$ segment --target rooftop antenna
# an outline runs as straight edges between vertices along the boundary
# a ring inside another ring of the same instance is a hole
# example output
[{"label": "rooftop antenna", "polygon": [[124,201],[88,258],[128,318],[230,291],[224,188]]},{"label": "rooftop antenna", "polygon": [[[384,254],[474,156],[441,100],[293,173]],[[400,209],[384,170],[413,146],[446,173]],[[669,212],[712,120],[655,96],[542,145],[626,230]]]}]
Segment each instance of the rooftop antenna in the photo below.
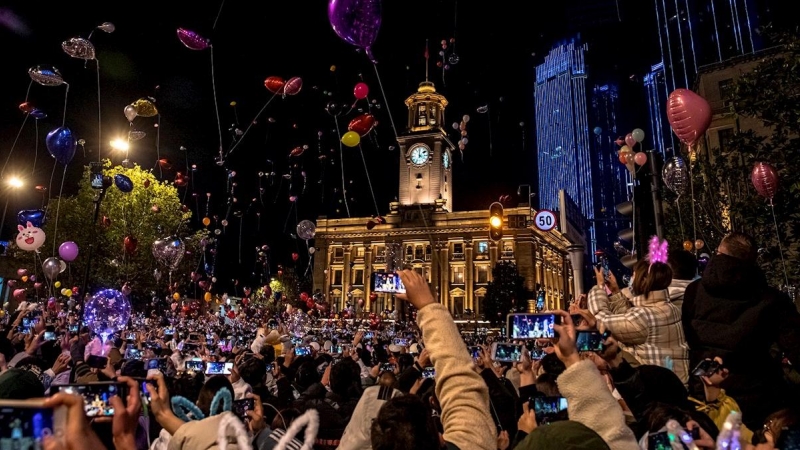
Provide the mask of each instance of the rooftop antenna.
[{"label": "rooftop antenna", "polygon": [[429,80],[429,47],[428,49],[429,44],[429,40],[427,38],[426,40],[426,44],[424,56],[426,60],[426,64],[425,69],[426,67],[425,77],[425,81],[428,82]]}]

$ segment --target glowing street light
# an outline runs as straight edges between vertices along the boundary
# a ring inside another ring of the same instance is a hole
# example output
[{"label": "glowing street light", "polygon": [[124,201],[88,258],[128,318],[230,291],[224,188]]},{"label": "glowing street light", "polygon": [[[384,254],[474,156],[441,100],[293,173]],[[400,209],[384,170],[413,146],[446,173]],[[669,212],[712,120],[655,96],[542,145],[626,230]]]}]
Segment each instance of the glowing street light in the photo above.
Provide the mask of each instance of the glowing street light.
[{"label": "glowing street light", "polygon": [[18,177],[14,176],[13,176],[8,179],[7,184],[11,187],[17,189],[15,188],[20,188],[24,186],[24,183],[22,179]]},{"label": "glowing street light", "polygon": [[118,138],[119,139],[115,139],[110,142],[111,148],[117,150],[126,152],[130,150],[130,145],[128,141],[126,139],[122,139]]},{"label": "glowing street light", "polygon": [[[13,189],[17,189],[23,187],[24,183],[22,179],[16,176],[12,176],[7,179],[6,183],[9,187]],[[5,224],[5,219],[9,203],[10,198],[11,196],[7,194],[4,208],[2,216],[0,220],[0,232],[1,234]]]}]

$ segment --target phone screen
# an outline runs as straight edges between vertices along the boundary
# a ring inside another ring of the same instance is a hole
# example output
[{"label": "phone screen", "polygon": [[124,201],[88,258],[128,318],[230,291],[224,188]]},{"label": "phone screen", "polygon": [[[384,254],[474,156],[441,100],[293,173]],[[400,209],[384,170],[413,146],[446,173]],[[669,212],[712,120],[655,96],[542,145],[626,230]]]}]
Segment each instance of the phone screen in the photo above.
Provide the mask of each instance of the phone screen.
[{"label": "phone screen", "polygon": [[670,440],[669,435],[667,431],[661,432],[648,434],[648,450],[672,450],[672,444]]},{"label": "phone screen", "polygon": [[167,368],[167,360],[164,358],[156,358],[152,359],[149,359],[147,363],[147,370],[158,370],[162,372],[166,372]]},{"label": "phone screen", "polygon": [[206,369],[205,373],[208,375],[226,375],[230,374],[233,367],[233,363],[217,362],[206,362]]},{"label": "phone screen", "polygon": [[433,379],[435,378],[435,368],[433,367],[427,367],[423,369],[422,373],[422,377],[428,379],[428,378]]},{"label": "phone screen", "polygon": [[56,338],[56,333],[53,331],[45,331],[44,336],[44,341],[55,341],[57,337]]},{"label": "phone screen", "polygon": [[509,343],[496,343],[494,346],[494,355],[491,356],[493,360],[501,362],[520,362],[522,355],[522,346],[520,345]]},{"label": "phone screen", "polygon": [[69,332],[72,333],[78,333],[79,329],[79,324],[70,324],[69,327]]},{"label": "phone screen", "polygon": [[557,337],[554,327],[554,325],[560,323],[560,316],[551,313],[529,314],[521,313],[523,314],[510,314],[508,317],[508,329],[510,333],[509,339],[551,339]]},{"label": "phone screen", "polygon": [[195,371],[201,371],[203,370],[204,362],[201,360],[188,360],[184,362],[184,366],[185,370],[190,371],[188,370]]},{"label": "phone screen", "polygon": [[40,319],[38,318],[32,318],[24,317],[22,321],[22,326],[27,328],[31,328],[35,326],[39,323]]},{"label": "phone screen", "polygon": [[84,407],[85,413],[87,417],[106,417],[115,415],[114,409],[110,402],[110,397],[117,395],[125,402],[127,396],[125,392],[127,385],[121,384],[99,382],[95,383],[76,385],[64,385],[60,386],[58,391],[82,396],[85,400]]},{"label": "phone screen", "polygon": [[232,411],[240,420],[244,421],[249,419],[247,415],[248,411],[254,410],[255,403],[253,398],[244,398],[246,399],[237,400],[233,401],[232,406]]},{"label": "phone screen", "polygon": [[576,339],[576,345],[579,352],[602,352],[604,349],[604,340],[603,334],[595,331],[578,331]]},{"label": "phone screen", "polygon": [[395,338],[393,341],[394,344],[399,346],[403,346],[404,347],[409,345],[408,339],[402,338]]},{"label": "phone screen", "polygon": [[481,357],[481,347],[477,346],[472,346],[468,349],[473,359],[476,359]]},{"label": "phone screen", "polygon": [[141,359],[142,355],[140,350],[135,348],[127,348],[126,351],[125,355],[125,359]]},{"label": "phone screen", "polygon": [[702,360],[697,366],[692,373],[695,376],[701,377],[706,376],[710,376],[714,374],[719,368],[719,363],[713,360]]},{"label": "phone screen", "polygon": [[311,355],[311,351],[310,347],[304,346],[297,346],[299,347],[295,347],[295,355],[298,356],[306,356]]},{"label": "phone screen", "polygon": [[406,293],[405,288],[398,274],[394,273],[374,272],[372,279],[372,291],[378,293]]},{"label": "phone screen", "polygon": [[390,363],[382,363],[380,367],[380,372],[394,372],[395,368],[394,364]]},{"label": "phone screen", "polygon": [[41,440],[44,436],[53,434],[53,409],[45,408],[11,407],[1,406],[0,412],[0,449],[42,449]]},{"label": "phone screen", "polygon": [[546,356],[546,353],[543,348],[535,347],[529,351],[529,356],[532,361],[535,360],[540,360]]},{"label": "phone screen", "polygon": [[567,418],[561,413],[567,410],[567,400],[563,397],[537,397],[533,399],[533,407],[535,412],[537,423],[548,423],[559,420],[563,420]]},{"label": "phone screen", "polygon": [[95,189],[103,189],[103,184],[102,163],[96,162],[90,162],[91,187]]}]

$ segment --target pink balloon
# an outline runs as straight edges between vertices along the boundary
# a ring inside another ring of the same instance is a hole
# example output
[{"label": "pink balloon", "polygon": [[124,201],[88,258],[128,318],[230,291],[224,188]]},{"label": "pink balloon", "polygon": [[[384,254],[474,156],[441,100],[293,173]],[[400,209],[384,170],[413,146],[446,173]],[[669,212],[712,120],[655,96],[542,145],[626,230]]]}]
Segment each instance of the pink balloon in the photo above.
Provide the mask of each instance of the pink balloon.
[{"label": "pink balloon", "polygon": [[625,144],[632,148],[634,148],[635,144],[637,143],[635,139],[633,138],[632,133],[628,133],[625,137]]},{"label": "pink balloon", "polygon": [[642,152],[637,152],[634,157],[634,160],[637,165],[642,166],[647,162],[647,157],[646,153]]},{"label": "pink balloon", "polygon": [[20,278],[21,277],[28,275],[28,270],[23,268],[21,268],[17,270],[17,274]]},{"label": "pink balloon", "polygon": [[26,300],[25,289],[17,289],[13,291],[13,297],[17,300],[22,301]]},{"label": "pink balloon", "polygon": [[681,88],[674,91],[670,94],[668,99],[667,114],[668,120],[676,136],[686,145],[693,146],[704,134],[710,125],[712,116],[710,104],[703,98],[690,90]]},{"label": "pink balloon", "polygon": [[757,162],[754,166],[751,175],[751,180],[758,194],[772,201],[778,188],[778,177],[774,167],[767,163]]},{"label": "pink balloon", "polygon": [[358,99],[364,99],[368,96],[369,92],[369,88],[367,84],[363,82],[360,82],[355,85],[354,92],[354,96]]},{"label": "pink balloon", "polygon": [[303,80],[299,77],[293,77],[286,82],[284,86],[283,92],[284,96],[287,95],[295,95],[299,93],[303,85]]},{"label": "pink balloon", "polygon": [[183,45],[190,49],[195,50],[203,50],[209,47],[209,41],[193,31],[181,28],[177,28],[177,35],[179,39]]}]

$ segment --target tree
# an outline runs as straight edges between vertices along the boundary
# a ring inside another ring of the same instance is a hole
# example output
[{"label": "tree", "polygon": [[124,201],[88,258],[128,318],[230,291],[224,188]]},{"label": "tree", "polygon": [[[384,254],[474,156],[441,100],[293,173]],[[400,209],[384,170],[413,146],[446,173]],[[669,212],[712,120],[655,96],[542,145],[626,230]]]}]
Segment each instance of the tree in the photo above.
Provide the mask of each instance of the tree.
[{"label": "tree", "polygon": [[[789,284],[800,283],[800,265],[794,264],[800,256],[800,140],[800,104],[797,100],[800,93],[800,34],[796,31],[772,34],[781,44],[780,52],[763,58],[752,71],[742,74],[735,82],[731,99],[737,119],[744,117],[759,119],[769,130],[768,135],[759,135],[751,130],[739,130],[725,143],[724,149],[714,149],[699,158],[693,169],[698,236],[706,241],[707,248],[715,248],[723,236],[731,230],[743,231],[755,237],[760,246],[759,261],[773,287],[786,284],[775,225],[780,235],[784,258],[787,262]],[[779,188],[774,200],[775,221],[768,201],[757,194],[750,180],[750,175],[754,162],[772,163],[779,174]],[[686,232],[683,237],[676,237],[677,215],[672,213],[671,229],[674,239],[681,241],[691,234],[691,205],[688,199],[682,199],[681,214]],[[710,159],[708,153],[716,156]]]},{"label": "tree", "polygon": [[[92,244],[94,249],[89,276],[89,291],[94,292],[98,287],[119,288],[125,282],[129,282],[136,294],[143,294],[148,300],[150,291],[159,292],[168,287],[170,270],[156,262],[151,250],[154,241],[172,235],[181,237],[186,247],[187,253],[172,274],[172,280],[182,287],[180,282],[188,272],[195,269],[202,252],[200,241],[206,232],[190,234],[187,225],[192,213],[181,205],[176,187],[167,182],[158,181],[152,173],[137,166],[129,169],[118,166],[113,167],[106,160],[102,173],[113,180],[115,175],[123,174],[132,181],[133,191],[126,193],[114,186],[108,188],[100,206],[97,223],[93,223],[96,194],[100,191],[91,188],[89,168],[84,171],[77,195],[51,200],[47,210],[45,229],[47,240],[41,250],[43,259],[49,256],[58,256],[58,246],[65,241],[73,241],[79,246],[79,256],[58,279],[64,285],[81,287]],[[29,260],[31,254],[17,250],[15,256]]]},{"label": "tree", "polygon": [[524,279],[519,273],[517,267],[513,262],[507,261],[501,261],[496,264],[492,270],[493,280],[488,284],[483,303],[483,311],[486,319],[494,324],[502,324],[505,320],[507,314],[511,312],[516,308],[523,308],[522,303],[527,301],[527,292],[524,286]]}]

